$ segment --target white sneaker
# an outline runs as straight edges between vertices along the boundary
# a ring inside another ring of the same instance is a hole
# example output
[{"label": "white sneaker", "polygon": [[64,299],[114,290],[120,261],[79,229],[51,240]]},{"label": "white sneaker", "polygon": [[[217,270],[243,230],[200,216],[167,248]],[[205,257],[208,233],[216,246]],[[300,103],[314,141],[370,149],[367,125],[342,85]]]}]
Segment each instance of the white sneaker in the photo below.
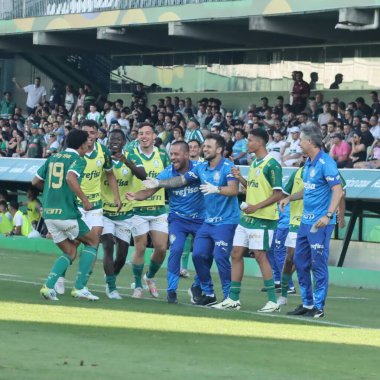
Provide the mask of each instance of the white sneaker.
[{"label": "white sneaker", "polygon": [[136,288],[135,288],[133,293],[132,298],[143,298],[144,294],[143,293],[143,289],[140,287]]},{"label": "white sneaker", "polygon": [[226,298],[225,300],[215,305],[212,305],[211,308],[223,310],[240,310],[241,305],[239,300],[237,301],[235,301],[229,298]]},{"label": "white sneaker", "polygon": [[108,292],[107,296],[108,296],[109,299],[121,300],[122,298],[117,289],[113,290],[112,292]]},{"label": "white sneaker", "polygon": [[186,269],[181,269],[180,272],[180,277],[187,278],[191,277],[190,276],[190,272]]},{"label": "white sneaker", "polygon": [[145,282],[148,287],[149,291],[152,296],[152,297],[157,298],[159,297],[159,292],[156,285],[155,280],[153,279],[148,278],[146,274],[143,277],[144,282]]},{"label": "white sneaker", "polygon": [[71,293],[72,297],[76,298],[85,299],[92,301],[100,300],[98,299],[100,298],[96,296],[91,293],[87,288],[87,287],[82,288],[84,289],[79,290],[74,288]]},{"label": "white sneaker", "polygon": [[57,294],[62,295],[65,293],[65,278],[63,277],[59,277],[55,285],[54,286],[54,290],[55,290]]},{"label": "white sneaker", "polygon": [[279,312],[280,310],[280,305],[277,304],[277,303],[270,301],[268,301],[264,306],[264,307],[258,310],[258,312],[263,313]]},{"label": "white sneaker", "polygon": [[287,305],[288,301],[287,297],[280,296],[277,300],[277,305],[281,306],[282,305]]},{"label": "white sneaker", "polygon": [[56,295],[56,291],[53,289],[48,288],[44,285],[40,290],[40,293],[42,297],[48,300],[53,301],[57,301],[59,300]]}]

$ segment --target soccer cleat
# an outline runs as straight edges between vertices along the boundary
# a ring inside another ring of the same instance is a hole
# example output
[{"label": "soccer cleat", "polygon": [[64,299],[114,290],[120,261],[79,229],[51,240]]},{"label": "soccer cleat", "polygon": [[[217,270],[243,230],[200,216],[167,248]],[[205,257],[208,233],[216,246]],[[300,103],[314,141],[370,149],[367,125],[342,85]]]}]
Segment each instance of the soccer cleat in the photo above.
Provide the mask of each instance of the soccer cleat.
[{"label": "soccer cleat", "polygon": [[217,302],[216,297],[214,296],[202,295],[195,304],[195,305],[202,306],[208,306],[208,307],[216,304]]},{"label": "soccer cleat", "polygon": [[156,285],[155,280],[153,279],[148,278],[146,274],[143,277],[144,282],[145,282],[148,287],[149,291],[152,296],[152,297],[157,298],[159,297],[159,292]]},{"label": "soccer cleat", "polygon": [[293,287],[294,288],[290,288],[287,292],[288,295],[295,295],[297,293],[295,288]]},{"label": "soccer cleat", "polygon": [[281,306],[283,305],[287,305],[288,300],[287,297],[280,296],[277,300],[277,304]]},{"label": "soccer cleat", "polygon": [[121,300],[122,298],[118,291],[118,290],[114,289],[116,290],[114,290],[110,292],[108,292],[107,297],[110,299]]},{"label": "soccer cleat", "polygon": [[228,297],[223,301],[219,303],[212,306],[210,306],[214,309],[225,310],[240,310],[241,305],[239,300],[237,301],[235,301]]},{"label": "soccer cleat", "polygon": [[54,290],[55,290],[57,294],[62,295],[65,293],[65,278],[63,277],[59,277],[55,285],[54,286]]},{"label": "soccer cleat", "polygon": [[268,301],[262,308],[257,311],[261,313],[266,313],[279,312],[280,310],[280,305],[277,304],[277,303],[270,301]]},{"label": "soccer cleat", "polygon": [[292,311],[287,312],[287,315],[294,315],[298,316],[299,315],[303,315],[310,311],[310,309],[306,308],[302,305],[302,304],[298,306]]},{"label": "soccer cleat", "polygon": [[188,289],[188,294],[190,297],[191,302],[192,304],[196,304],[196,303],[202,296],[202,291],[200,286],[192,286],[192,287]]},{"label": "soccer cleat", "polygon": [[168,291],[167,294],[167,300],[169,304],[177,304],[178,302],[177,297],[177,293],[173,291]]},{"label": "soccer cleat", "polygon": [[[281,284],[275,284],[275,291],[276,293],[280,293],[281,291]],[[262,287],[264,288],[261,288],[261,292],[267,292],[267,288],[266,287]]]},{"label": "soccer cleat", "polygon": [[71,296],[75,298],[84,299],[91,301],[95,301],[99,300],[99,297],[96,296],[91,293],[87,288],[88,287],[84,287],[84,288],[79,290],[74,288],[71,293]]},{"label": "soccer cleat", "polygon": [[304,315],[304,317],[317,318],[323,318],[324,316],[324,311],[315,307],[313,307],[313,308],[307,311]]},{"label": "soccer cleat", "polygon": [[47,300],[56,301],[58,301],[59,300],[56,295],[56,291],[53,289],[48,288],[44,285],[40,290],[40,292],[41,296]]},{"label": "soccer cleat", "polygon": [[189,278],[190,276],[190,274],[188,270],[186,269],[181,269],[180,272],[180,277],[185,278]]},{"label": "soccer cleat", "polygon": [[143,289],[140,287],[136,287],[138,288],[135,288],[133,293],[132,298],[143,298]]}]

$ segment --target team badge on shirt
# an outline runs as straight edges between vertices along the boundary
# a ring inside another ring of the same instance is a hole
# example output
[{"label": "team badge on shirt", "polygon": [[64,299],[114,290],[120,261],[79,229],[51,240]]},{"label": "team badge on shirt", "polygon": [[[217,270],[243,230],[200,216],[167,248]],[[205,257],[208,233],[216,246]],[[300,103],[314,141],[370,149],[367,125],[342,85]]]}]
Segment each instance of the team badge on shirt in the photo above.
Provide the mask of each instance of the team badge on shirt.
[{"label": "team badge on shirt", "polygon": [[100,167],[102,166],[102,162],[99,158],[96,162],[96,164],[99,168]]},{"label": "team badge on shirt", "polygon": [[153,162],[154,167],[157,168],[159,167],[159,163],[158,160],[155,159]]},{"label": "team badge on shirt", "polygon": [[128,174],[128,169],[126,168],[122,170],[122,174],[125,176],[129,175]]},{"label": "team badge on shirt", "polygon": [[256,176],[259,176],[261,171],[259,170],[261,169],[257,169],[255,173]]},{"label": "team badge on shirt", "polygon": [[314,168],[312,168],[310,172],[310,176],[313,177],[314,177],[316,173]]},{"label": "team badge on shirt", "polygon": [[215,173],[213,178],[214,180],[214,181],[218,182],[220,179],[220,175],[219,171]]}]

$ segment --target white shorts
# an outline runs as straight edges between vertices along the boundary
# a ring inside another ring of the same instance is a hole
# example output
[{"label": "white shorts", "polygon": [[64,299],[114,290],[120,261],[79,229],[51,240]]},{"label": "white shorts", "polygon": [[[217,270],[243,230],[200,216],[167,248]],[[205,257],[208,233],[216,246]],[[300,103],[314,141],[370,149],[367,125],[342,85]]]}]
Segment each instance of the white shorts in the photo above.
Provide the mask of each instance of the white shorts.
[{"label": "white shorts", "polygon": [[295,248],[296,247],[297,233],[295,232],[288,232],[288,234],[285,241],[285,247]]},{"label": "white shorts", "polygon": [[86,223],[90,228],[95,227],[103,227],[103,208],[86,211],[82,208],[79,208],[83,218]]},{"label": "white shorts", "polygon": [[132,218],[131,218],[124,220],[112,220],[107,217],[103,216],[103,222],[104,226],[103,228],[102,235],[109,234],[110,234],[127,243],[130,244],[132,225]]},{"label": "white shorts", "polygon": [[256,250],[267,251],[271,245],[273,240],[274,232],[273,230],[257,229],[249,229],[244,227],[239,224],[236,229],[233,242],[233,246],[245,247],[251,250]]},{"label": "white shorts", "polygon": [[146,216],[134,215],[132,218],[132,222],[133,226],[132,229],[132,233],[133,237],[140,236],[146,234],[150,231],[155,231],[162,232],[168,234],[168,223],[167,219],[168,215],[167,214],[163,214],[158,216]]},{"label": "white shorts", "polygon": [[79,236],[87,234],[90,230],[88,226],[83,219],[74,219],[64,220],[46,219],[45,222],[48,230],[52,236],[54,243],[59,243],[67,239],[71,240],[75,240]]}]

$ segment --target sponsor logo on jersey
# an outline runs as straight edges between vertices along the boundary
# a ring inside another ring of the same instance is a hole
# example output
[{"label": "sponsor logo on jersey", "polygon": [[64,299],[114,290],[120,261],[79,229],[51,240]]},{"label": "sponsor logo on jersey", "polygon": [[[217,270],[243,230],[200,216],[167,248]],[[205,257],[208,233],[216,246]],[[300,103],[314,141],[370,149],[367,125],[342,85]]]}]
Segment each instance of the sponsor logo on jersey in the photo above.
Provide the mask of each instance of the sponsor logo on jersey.
[{"label": "sponsor logo on jersey", "polygon": [[247,182],[248,187],[258,188],[259,186],[258,182],[255,181],[255,180],[251,180]]},{"label": "sponsor logo on jersey", "polygon": [[255,173],[256,176],[259,176],[261,172],[260,168],[259,170],[258,168]]},{"label": "sponsor logo on jersey", "polygon": [[100,172],[96,170],[92,170],[94,171],[88,172],[83,174],[84,178],[88,179],[90,181],[93,179],[98,178],[100,176]]},{"label": "sponsor logo on jersey", "polygon": [[[315,243],[316,244],[311,244],[310,247],[315,250],[322,250],[324,249],[324,245],[323,244]],[[321,251],[320,253],[322,253]]]},{"label": "sponsor logo on jersey", "polygon": [[188,186],[184,188],[179,190],[174,190],[171,192],[175,195],[184,197],[190,194],[196,193],[199,192],[199,187],[190,187]]},{"label": "sponsor logo on jersey", "polygon": [[219,247],[228,247],[228,243],[222,240],[215,242],[215,245]]},{"label": "sponsor logo on jersey", "polygon": [[305,182],[304,184],[304,188],[307,190],[314,190],[316,189],[316,185],[312,183],[308,182]]}]

